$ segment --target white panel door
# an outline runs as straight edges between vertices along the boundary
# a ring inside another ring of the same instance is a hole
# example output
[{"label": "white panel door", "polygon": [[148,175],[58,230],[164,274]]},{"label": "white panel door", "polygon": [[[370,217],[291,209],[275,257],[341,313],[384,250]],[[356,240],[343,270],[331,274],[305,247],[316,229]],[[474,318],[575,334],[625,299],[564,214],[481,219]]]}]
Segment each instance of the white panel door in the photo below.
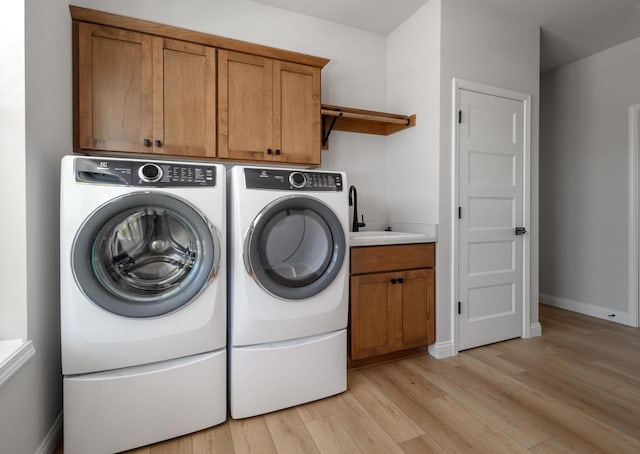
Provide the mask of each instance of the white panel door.
[{"label": "white panel door", "polygon": [[516,235],[516,228],[524,225],[523,161],[524,155],[524,102],[461,89],[459,93],[459,107],[458,142],[459,146],[458,179],[459,210],[458,277],[459,314],[458,319],[458,351],[523,335],[523,263],[524,235]]}]

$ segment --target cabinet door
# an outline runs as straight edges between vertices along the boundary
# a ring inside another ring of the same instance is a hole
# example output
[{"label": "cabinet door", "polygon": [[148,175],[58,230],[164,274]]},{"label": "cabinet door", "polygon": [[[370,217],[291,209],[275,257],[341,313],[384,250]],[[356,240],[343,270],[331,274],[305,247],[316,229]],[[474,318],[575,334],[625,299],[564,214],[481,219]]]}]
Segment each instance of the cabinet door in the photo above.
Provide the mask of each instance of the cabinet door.
[{"label": "cabinet door", "polygon": [[290,163],[311,164],[320,164],[321,144],[321,115],[320,86],[320,69],[303,65],[278,61],[274,61],[274,134],[274,160]]},{"label": "cabinet door", "polygon": [[242,160],[259,160],[270,159],[272,155],[267,155],[267,149],[273,149],[273,60],[246,54],[221,50],[218,53],[218,117],[219,123],[218,140],[218,157]]},{"label": "cabinet door", "polygon": [[153,41],[153,152],[181,156],[206,157],[215,157],[216,129],[216,99],[215,48],[165,38],[155,37]]},{"label": "cabinet door", "polygon": [[151,148],[145,145],[145,139],[152,139],[152,59],[151,36],[110,27],[84,23],[80,23],[78,29],[78,111],[79,147],[84,149],[120,151],[141,153],[150,152]]},{"label": "cabinet door", "polygon": [[390,285],[390,280],[394,275],[387,273],[351,276],[351,359],[360,359],[386,353],[392,350],[394,341],[394,320],[393,307],[398,305],[400,287]]},{"label": "cabinet door", "polygon": [[400,286],[402,290],[402,348],[405,349],[428,345],[434,341],[435,324],[434,311],[434,269],[423,269],[404,272],[400,275],[402,282]]}]

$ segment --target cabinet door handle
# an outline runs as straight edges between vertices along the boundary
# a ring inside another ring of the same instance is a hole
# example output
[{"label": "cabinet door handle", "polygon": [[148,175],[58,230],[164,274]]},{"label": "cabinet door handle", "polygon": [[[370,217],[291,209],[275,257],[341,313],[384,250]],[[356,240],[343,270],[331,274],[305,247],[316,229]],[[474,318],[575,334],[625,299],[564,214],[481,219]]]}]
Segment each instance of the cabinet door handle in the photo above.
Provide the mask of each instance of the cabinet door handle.
[{"label": "cabinet door handle", "polygon": [[151,140],[147,138],[146,137],[143,141],[143,145],[146,147],[150,147],[151,145]]},{"label": "cabinet door handle", "polygon": [[267,154],[271,155],[272,153],[273,155],[273,150],[270,148],[267,149]]},{"label": "cabinet door handle", "polygon": [[156,139],[154,143],[155,146],[157,147],[161,147],[162,145],[162,144],[161,140]]},{"label": "cabinet door handle", "polygon": [[275,152],[276,155],[281,155],[281,151],[280,149],[276,149]]},{"label": "cabinet door handle", "polygon": [[404,281],[404,279],[402,278],[398,278],[398,281],[401,285]]},{"label": "cabinet door handle", "polygon": [[391,284],[395,285],[397,281],[395,278],[393,278],[390,280]]}]

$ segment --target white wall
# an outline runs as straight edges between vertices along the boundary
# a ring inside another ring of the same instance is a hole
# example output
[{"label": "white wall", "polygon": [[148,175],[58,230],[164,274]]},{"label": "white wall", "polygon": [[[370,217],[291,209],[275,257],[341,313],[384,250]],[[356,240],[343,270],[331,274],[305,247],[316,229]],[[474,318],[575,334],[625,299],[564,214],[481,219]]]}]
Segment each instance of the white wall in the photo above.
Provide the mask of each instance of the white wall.
[{"label": "white wall", "polygon": [[539,29],[512,16],[488,6],[477,0],[442,0],[441,75],[439,217],[437,257],[436,308],[437,342],[446,342],[452,339],[451,251],[452,243],[451,231],[453,214],[452,182],[452,78],[458,78],[526,93],[532,94],[532,109],[531,152],[532,156],[531,213],[532,222],[529,231],[531,246],[531,323],[538,322],[538,158],[539,60]]},{"label": "white wall", "polygon": [[2,292],[0,299],[0,339],[25,338],[27,333],[26,290],[26,257],[24,253],[26,245],[25,172],[25,103],[24,2],[8,2],[0,16],[0,39],[3,44],[0,48],[0,60],[5,63],[0,74],[0,167],[3,171],[0,180],[0,207],[5,214],[0,225],[0,247],[4,259],[0,261],[0,288]]},{"label": "white wall", "polygon": [[638,81],[640,66],[640,39],[635,39],[544,75],[541,84],[541,239],[541,293],[566,300],[566,304],[574,304],[573,309],[581,311],[596,310],[592,315],[627,313],[628,183],[628,106],[640,103],[640,88]]},{"label": "white wall", "polygon": [[[27,263],[23,275],[15,276],[13,281],[19,285],[26,278],[26,307],[23,299],[21,304],[26,313],[26,335],[33,341],[36,351],[35,356],[0,388],[0,451],[9,453],[33,453],[40,449],[49,449],[57,444],[60,426],[56,426],[62,407],[59,322],[58,264],[59,260],[58,195],[60,158],[71,151],[71,24],[66,0],[33,0],[26,3],[25,17],[12,19],[25,24],[26,40],[22,49],[26,65],[26,79],[22,79],[25,89],[22,100],[15,103],[24,113],[26,105],[26,146],[22,146],[22,156],[14,158],[18,165],[7,168],[15,170],[18,181],[8,194],[21,202],[14,207],[19,218],[10,231],[18,244],[8,246],[17,249],[11,256],[3,252],[4,257],[13,263]],[[26,225],[20,221],[20,216],[26,212]],[[26,241],[20,245],[20,235],[25,235]],[[9,170],[2,175],[14,177]],[[24,164],[24,172],[19,172]],[[3,281],[3,294],[6,288]]]},{"label": "white wall", "polygon": [[[72,151],[71,24],[67,0],[34,0],[26,3],[26,83],[23,65],[25,48],[23,28],[16,30],[7,25],[25,23],[19,2],[2,15],[2,38],[12,45],[2,48],[4,60],[19,63],[0,73],[0,87],[13,87],[15,91],[2,96],[0,109],[3,169],[12,169],[0,180],[3,208],[8,206],[14,222],[0,224],[0,238],[11,238],[2,245],[5,259],[1,271],[3,295],[0,315],[1,337],[27,335],[34,343],[37,354],[0,389],[0,452],[30,453],[56,443],[55,423],[62,407],[59,335],[58,197],[60,157]],[[193,0],[180,2],[147,0],[138,2],[95,0],[86,0],[79,5],[329,58],[331,62],[323,71],[323,102],[384,111],[386,82],[385,64],[386,50],[384,37],[247,1]],[[385,191],[378,182],[385,165],[384,138],[337,132],[330,138],[330,150],[324,152],[323,167],[348,171],[349,183],[358,185],[361,194],[360,207],[368,219],[387,220],[382,199]],[[5,297],[17,303],[13,306],[5,305]],[[8,312],[5,319],[6,307],[16,307]]]},{"label": "white wall", "polygon": [[441,0],[431,0],[387,37],[387,111],[395,113],[416,114],[416,126],[388,136],[386,144],[386,179],[387,195],[385,203],[390,222],[402,224],[406,230],[421,231],[425,224],[438,224],[438,216],[440,85],[440,34]]},{"label": "white wall", "polygon": [[[330,62],[322,71],[322,103],[374,110],[385,110],[386,76],[386,44],[383,36],[246,0],[190,0],[178,2],[170,0],[143,0],[134,2],[126,0],[80,0],[72,2],[76,5],[176,26],[198,31],[328,58]],[[348,183],[358,186],[359,212],[364,214],[366,223],[386,222],[387,215],[384,206],[384,184],[380,184],[379,175],[383,175],[385,166],[384,138],[369,135],[340,132],[333,132],[329,140],[329,150],[323,152],[321,168],[347,171]]]}]

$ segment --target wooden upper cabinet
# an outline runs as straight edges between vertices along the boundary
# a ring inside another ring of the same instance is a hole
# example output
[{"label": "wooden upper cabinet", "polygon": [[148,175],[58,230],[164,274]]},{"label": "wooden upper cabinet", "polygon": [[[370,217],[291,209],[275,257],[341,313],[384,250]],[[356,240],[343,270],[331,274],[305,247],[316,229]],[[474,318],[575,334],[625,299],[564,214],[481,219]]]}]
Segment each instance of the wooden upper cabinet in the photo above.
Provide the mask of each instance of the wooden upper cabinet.
[{"label": "wooden upper cabinet", "polygon": [[274,154],[274,160],[291,163],[310,164],[320,164],[321,142],[321,87],[320,68],[285,62],[274,61],[274,146],[276,150],[281,150],[281,154]]},{"label": "wooden upper cabinet", "polygon": [[153,125],[153,152],[178,156],[207,157],[212,158],[216,156],[216,73],[215,48],[165,38],[153,37],[153,92],[154,96]]},{"label": "wooden upper cabinet", "polygon": [[99,25],[80,23],[78,27],[77,57],[78,71],[78,144],[80,148],[95,150],[112,150],[141,153],[151,151],[150,147],[145,147],[143,139],[152,135],[152,38],[147,35]]},{"label": "wooden upper cabinet", "polygon": [[319,166],[321,151],[321,125],[320,82],[321,68],[328,63],[327,59],[226,38],[70,5],[73,35],[74,150],[141,153],[200,158],[218,158],[239,161],[269,161]]},{"label": "wooden upper cabinet", "polygon": [[235,52],[220,50],[218,56],[218,77],[219,157],[242,160],[256,160],[279,161],[285,163],[320,164],[321,133],[320,128],[320,69],[313,67]]},{"label": "wooden upper cabinet", "polygon": [[273,149],[272,139],[273,85],[273,61],[267,58],[240,53],[221,50],[218,53],[218,112],[219,128],[218,135],[218,157],[242,160],[267,160],[267,149]]},{"label": "wooden upper cabinet", "polygon": [[216,95],[215,48],[94,24],[78,23],[78,110],[79,148],[85,149],[200,157],[216,157]]}]

